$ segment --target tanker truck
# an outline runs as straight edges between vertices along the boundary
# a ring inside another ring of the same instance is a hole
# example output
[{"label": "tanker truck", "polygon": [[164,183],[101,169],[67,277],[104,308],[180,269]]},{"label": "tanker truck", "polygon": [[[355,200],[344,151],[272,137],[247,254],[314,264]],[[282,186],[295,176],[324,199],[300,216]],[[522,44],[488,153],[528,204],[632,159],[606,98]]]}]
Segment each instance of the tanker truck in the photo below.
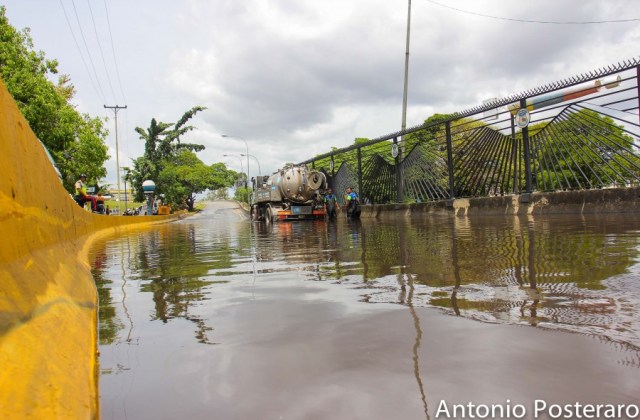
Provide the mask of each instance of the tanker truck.
[{"label": "tanker truck", "polygon": [[325,214],[323,199],[321,193],[326,187],[326,178],[323,173],[309,168],[305,165],[296,165],[290,164],[270,175],[256,177],[252,179],[254,191],[252,199],[251,212],[253,220],[268,220],[266,221],[324,218]]}]

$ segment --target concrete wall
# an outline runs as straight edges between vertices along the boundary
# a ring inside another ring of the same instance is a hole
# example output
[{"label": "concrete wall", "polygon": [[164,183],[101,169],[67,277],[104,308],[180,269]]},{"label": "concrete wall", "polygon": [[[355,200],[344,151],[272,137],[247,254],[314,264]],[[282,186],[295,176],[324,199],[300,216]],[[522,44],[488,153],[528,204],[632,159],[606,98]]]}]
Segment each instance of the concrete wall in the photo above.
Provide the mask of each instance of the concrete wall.
[{"label": "concrete wall", "polygon": [[87,253],[92,241],[98,237],[175,219],[175,216],[145,216],[131,217],[94,215],[80,208],[64,189],[42,148],[5,87],[0,80],[0,391],[0,416],[4,418],[99,418],[97,370],[97,293],[90,270]]},{"label": "concrete wall", "polygon": [[401,216],[412,217],[422,215],[461,216],[478,216],[483,215],[496,216],[571,214],[576,215],[594,213],[640,213],[640,187],[632,188],[606,189],[526,194],[509,196],[461,199],[415,204],[395,204],[363,206],[361,218],[372,218],[395,217]]}]

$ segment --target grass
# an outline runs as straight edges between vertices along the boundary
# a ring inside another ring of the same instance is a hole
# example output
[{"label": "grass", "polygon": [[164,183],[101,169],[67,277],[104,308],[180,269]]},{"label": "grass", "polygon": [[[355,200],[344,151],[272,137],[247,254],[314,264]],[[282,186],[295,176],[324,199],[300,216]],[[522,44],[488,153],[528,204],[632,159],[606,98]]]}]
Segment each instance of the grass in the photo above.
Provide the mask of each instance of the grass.
[{"label": "grass", "polygon": [[125,208],[125,201],[120,201],[110,200],[104,202],[105,206],[108,206],[111,212],[119,210],[119,214],[123,214],[127,207],[133,209],[146,205],[146,203],[128,201]]}]

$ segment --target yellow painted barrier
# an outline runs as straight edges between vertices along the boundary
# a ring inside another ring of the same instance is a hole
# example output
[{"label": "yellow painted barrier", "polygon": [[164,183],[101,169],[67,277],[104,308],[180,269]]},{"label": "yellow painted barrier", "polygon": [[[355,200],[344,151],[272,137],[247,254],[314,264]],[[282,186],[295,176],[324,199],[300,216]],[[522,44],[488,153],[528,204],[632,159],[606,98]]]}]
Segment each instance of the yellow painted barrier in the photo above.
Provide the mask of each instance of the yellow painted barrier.
[{"label": "yellow painted barrier", "polygon": [[32,132],[3,83],[0,81],[0,418],[78,419],[99,418],[97,363],[97,294],[87,257],[88,249],[95,238],[144,224],[166,222],[175,216],[146,216],[126,217],[95,215],[81,209],[64,189],[42,146]]}]

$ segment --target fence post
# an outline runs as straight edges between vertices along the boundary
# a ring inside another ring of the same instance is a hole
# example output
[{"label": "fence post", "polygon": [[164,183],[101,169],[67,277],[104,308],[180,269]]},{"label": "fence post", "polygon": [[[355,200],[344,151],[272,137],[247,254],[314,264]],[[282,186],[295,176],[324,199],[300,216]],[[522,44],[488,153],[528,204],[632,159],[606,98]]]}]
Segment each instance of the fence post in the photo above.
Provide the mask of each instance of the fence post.
[{"label": "fence post", "polygon": [[448,176],[449,182],[449,189],[450,199],[455,199],[454,180],[453,160],[452,149],[451,126],[451,121],[446,121],[445,124],[446,135],[447,157]]},{"label": "fence post", "polygon": [[[400,152],[394,159],[394,165],[396,177],[396,202],[401,203],[404,201],[402,187],[402,176],[400,164]],[[398,138],[394,136],[393,143],[397,149],[398,147]]]},{"label": "fence post", "polygon": [[[532,178],[530,160],[530,153],[528,129],[528,125],[522,129],[523,145],[524,150],[525,178],[525,189],[526,193],[532,193]],[[522,98],[520,102],[521,108],[526,108],[526,99]]]},{"label": "fence post", "polygon": [[[638,106],[640,110],[640,65],[638,65],[637,67],[636,65],[636,70],[637,74],[636,75],[637,91],[638,97],[637,95],[638,101]],[[639,121],[640,119],[640,111],[639,113]]]},{"label": "fence post", "polygon": [[517,149],[517,145],[515,129],[515,119],[514,114],[510,113],[511,127],[512,149],[511,160],[513,163],[513,177],[512,194],[518,194],[520,190],[520,186],[518,168],[517,160],[518,156]]},{"label": "fence post", "polygon": [[362,162],[361,151],[361,147],[358,147],[357,152],[358,173],[358,194],[361,200],[363,199],[362,182]]}]

